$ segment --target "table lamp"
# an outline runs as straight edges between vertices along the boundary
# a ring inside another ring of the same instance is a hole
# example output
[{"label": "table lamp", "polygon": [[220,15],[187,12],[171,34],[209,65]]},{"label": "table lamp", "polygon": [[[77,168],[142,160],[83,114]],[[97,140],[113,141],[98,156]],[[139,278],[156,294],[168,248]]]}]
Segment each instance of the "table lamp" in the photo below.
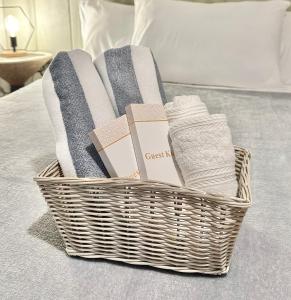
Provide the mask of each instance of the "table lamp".
[{"label": "table lamp", "polygon": [[3,17],[0,22],[3,29],[0,33],[0,48],[4,49],[0,52],[0,56],[9,57],[17,57],[24,56],[28,53],[26,50],[31,40],[34,31],[34,27],[30,19],[23,9],[19,6],[0,6],[0,13]]}]

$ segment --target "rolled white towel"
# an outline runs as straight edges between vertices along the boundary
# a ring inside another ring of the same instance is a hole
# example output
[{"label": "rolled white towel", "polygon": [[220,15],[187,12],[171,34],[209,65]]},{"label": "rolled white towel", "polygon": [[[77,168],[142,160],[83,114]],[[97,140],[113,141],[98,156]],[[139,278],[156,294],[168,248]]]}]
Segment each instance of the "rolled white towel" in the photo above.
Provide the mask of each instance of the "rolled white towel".
[{"label": "rolled white towel", "polygon": [[175,122],[173,121],[178,120],[185,119],[191,117],[196,117],[202,115],[209,115],[206,105],[201,101],[199,96],[195,95],[175,96],[173,102],[168,103],[164,105],[167,115],[167,117],[170,123]]},{"label": "rolled white towel", "polygon": [[[200,101],[199,97],[188,98],[189,102],[188,104],[186,96],[174,99],[173,105],[164,105],[169,121],[170,128],[169,132],[176,161],[181,171],[186,186],[212,193],[216,193],[231,196],[236,196],[237,192],[237,183],[235,173],[235,156],[230,129],[229,129],[225,115],[221,114],[209,115],[206,106]],[[181,108],[177,108],[180,104]]]}]

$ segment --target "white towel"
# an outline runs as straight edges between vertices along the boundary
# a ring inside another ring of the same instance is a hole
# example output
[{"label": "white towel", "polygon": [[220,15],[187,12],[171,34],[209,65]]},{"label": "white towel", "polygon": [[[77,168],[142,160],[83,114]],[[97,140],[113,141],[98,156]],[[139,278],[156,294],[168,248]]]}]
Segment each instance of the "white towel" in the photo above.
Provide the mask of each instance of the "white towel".
[{"label": "white towel", "polygon": [[64,176],[73,177],[104,177],[108,175],[102,161],[90,139],[88,134],[97,127],[101,127],[105,122],[110,120],[115,119],[115,114],[109,98],[102,82],[95,68],[90,55],[82,50],[74,50],[69,52],[61,52],[57,54],[43,77],[43,94],[55,133],[56,143],[56,154],[61,166]]},{"label": "white towel", "polygon": [[231,196],[236,196],[237,192],[237,183],[235,173],[235,155],[230,130],[227,124],[226,116],[222,114],[209,115],[205,105],[196,97],[182,96],[184,97],[176,97],[172,105],[165,105],[165,109],[169,119],[169,124],[170,128],[169,132],[173,149],[177,163],[182,173],[186,186],[187,186],[208,192]]},{"label": "white towel", "polygon": [[94,61],[96,67],[101,77],[111,101],[117,116],[125,114],[125,107],[130,104],[136,103],[153,104],[159,104],[166,103],[166,99],[159,71],[150,49],[142,46],[131,46],[133,45],[120,48],[115,48],[107,50]]},{"label": "white towel", "polygon": [[173,101],[166,104],[165,103],[165,107],[167,115],[169,122],[175,122],[176,120],[180,120],[185,119],[189,117],[197,117],[203,115],[209,115],[206,105],[201,101],[199,96],[194,95],[191,95],[187,96],[176,96]]}]

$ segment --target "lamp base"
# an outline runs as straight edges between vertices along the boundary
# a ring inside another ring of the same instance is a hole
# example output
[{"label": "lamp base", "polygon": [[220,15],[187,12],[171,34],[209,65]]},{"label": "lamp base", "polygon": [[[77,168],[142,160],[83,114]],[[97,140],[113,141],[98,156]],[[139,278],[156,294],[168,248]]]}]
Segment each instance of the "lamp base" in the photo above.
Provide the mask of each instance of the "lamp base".
[{"label": "lamp base", "polygon": [[0,54],[1,57],[5,57],[9,58],[16,57],[21,57],[27,55],[27,51],[23,50],[18,50],[14,52],[15,51],[7,50],[3,50],[5,51],[1,51]]}]

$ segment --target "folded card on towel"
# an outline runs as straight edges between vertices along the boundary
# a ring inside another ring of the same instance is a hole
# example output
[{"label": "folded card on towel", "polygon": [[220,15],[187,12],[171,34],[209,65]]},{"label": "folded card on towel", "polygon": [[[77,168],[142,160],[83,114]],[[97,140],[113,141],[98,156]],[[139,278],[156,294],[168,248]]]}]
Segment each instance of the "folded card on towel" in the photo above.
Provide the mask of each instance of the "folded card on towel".
[{"label": "folded card on towel", "polygon": [[131,136],[126,115],[111,121],[103,127],[93,130],[90,134],[91,141],[93,142],[107,170],[111,177],[123,177],[136,179],[140,178],[135,155]]},{"label": "folded card on towel", "polygon": [[182,185],[180,173],[175,163],[172,150],[171,152],[168,135],[169,128],[167,118],[163,106],[159,104],[132,104],[126,107],[126,113],[131,134],[141,179],[144,180],[155,180],[177,185]]}]

